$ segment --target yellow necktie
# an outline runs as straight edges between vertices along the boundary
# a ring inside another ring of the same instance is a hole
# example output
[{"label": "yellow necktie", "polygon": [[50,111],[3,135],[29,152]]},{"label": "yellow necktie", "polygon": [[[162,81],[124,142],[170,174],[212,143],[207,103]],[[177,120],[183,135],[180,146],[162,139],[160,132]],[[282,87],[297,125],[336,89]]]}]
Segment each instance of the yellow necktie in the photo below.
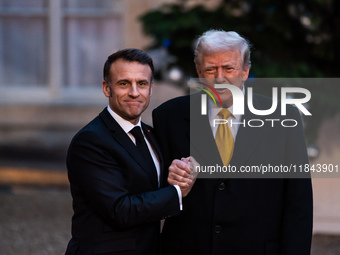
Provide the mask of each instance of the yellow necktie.
[{"label": "yellow necktie", "polygon": [[[232,158],[234,146],[234,139],[228,124],[226,123],[224,124],[219,124],[216,134],[215,141],[220,154],[221,158],[223,162],[224,166],[227,166]],[[227,109],[222,109],[219,113],[219,115],[223,117],[221,118],[227,120],[231,115],[230,111]]]}]

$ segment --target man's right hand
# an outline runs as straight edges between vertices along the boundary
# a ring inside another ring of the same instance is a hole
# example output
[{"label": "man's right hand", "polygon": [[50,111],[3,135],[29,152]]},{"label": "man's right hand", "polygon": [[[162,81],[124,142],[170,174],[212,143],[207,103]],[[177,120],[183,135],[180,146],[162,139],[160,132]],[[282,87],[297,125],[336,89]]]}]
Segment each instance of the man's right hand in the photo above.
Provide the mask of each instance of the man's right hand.
[{"label": "man's right hand", "polygon": [[169,168],[168,183],[171,185],[178,185],[180,188],[182,193],[182,197],[186,197],[191,190],[195,182],[197,175],[193,175],[191,169],[193,166],[198,164],[194,158],[190,157],[186,158],[182,158],[181,160],[174,160]]}]

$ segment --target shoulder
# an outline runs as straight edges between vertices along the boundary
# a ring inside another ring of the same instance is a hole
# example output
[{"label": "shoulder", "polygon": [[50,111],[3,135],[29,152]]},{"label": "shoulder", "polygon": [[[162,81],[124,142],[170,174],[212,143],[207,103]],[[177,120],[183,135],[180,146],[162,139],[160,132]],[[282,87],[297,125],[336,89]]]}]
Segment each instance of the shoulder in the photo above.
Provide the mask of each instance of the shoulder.
[{"label": "shoulder", "polygon": [[188,95],[184,96],[182,96],[171,99],[165,102],[156,108],[154,110],[155,113],[161,113],[161,114],[174,112],[178,113],[179,109],[180,110],[190,109],[190,96]]},{"label": "shoulder", "polygon": [[[270,109],[273,105],[273,98],[258,94],[254,94],[253,96],[254,104],[255,105],[260,109],[266,110],[264,109]],[[300,118],[299,110],[298,109],[295,105],[287,104],[286,105],[282,105],[286,108],[286,115],[289,116],[293,116],[296,118]],[[277,100],[277,106],[275,112],[271,115],[283,116],[282,113],[282,107],[281,100]]]},{"label": "shoulder", "polygon": [[[271,108],[271,107],[273,103],[273,99],[270,97],[259,94],[253,94],[253,98],[254,104],[255,106],[255,104],[260,106],[260,109],[267,109]],[[278,106],[280,106],[280,102],[278,102]]]},{"label": "shoulder", "polygon": [[71,144],[88,141],[98,141],[101,137],[105,136],[105,134],[107,129],[101,118],[98,116],[95,118],[77,132],[73,138]]}]

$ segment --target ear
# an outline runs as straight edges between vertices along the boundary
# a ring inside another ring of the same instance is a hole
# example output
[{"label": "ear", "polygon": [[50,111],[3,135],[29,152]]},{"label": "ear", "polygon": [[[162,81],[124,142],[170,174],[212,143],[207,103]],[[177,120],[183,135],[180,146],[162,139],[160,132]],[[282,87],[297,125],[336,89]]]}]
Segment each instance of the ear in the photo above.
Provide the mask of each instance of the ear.
[{"label": "ear", "polygon": [[110,88],[108,83],[105,81],[103,81],[102,84],[102,88],[103,92],[106,97],[110,97],[111,95],[111,88]]},{"label": "ear", "polygon": [[245,70],[244,69],[243,74],[242,81],[244,82],[248,79],[249,73],[249,68]]},{"label": "ear", "polygon": [[152,95],[153,83],[154,82],[151,82],[149,90],[149,95],[151,96]]},{"label": "ear", "polygon": [[197,64],[196,66],[196,71],[198,75],[199,78],[202,78],[203,76],[203,72]]}]

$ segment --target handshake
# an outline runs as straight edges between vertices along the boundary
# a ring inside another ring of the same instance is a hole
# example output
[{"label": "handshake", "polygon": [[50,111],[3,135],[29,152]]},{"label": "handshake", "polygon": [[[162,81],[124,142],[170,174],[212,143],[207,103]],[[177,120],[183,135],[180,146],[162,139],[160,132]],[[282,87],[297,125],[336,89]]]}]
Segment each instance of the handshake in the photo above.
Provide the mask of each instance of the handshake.
[{"label": "handshake", "polygon": [[190,156],[186,158],[182,158],[181,160],[176,159],[172,161],[172,163],[169,168],[168,183],[171,185],[178,185],[180,188],[182,193],[182,197],[186,197],[195,183],[198,173],[194,170],[200,164],[191,156]]}]

